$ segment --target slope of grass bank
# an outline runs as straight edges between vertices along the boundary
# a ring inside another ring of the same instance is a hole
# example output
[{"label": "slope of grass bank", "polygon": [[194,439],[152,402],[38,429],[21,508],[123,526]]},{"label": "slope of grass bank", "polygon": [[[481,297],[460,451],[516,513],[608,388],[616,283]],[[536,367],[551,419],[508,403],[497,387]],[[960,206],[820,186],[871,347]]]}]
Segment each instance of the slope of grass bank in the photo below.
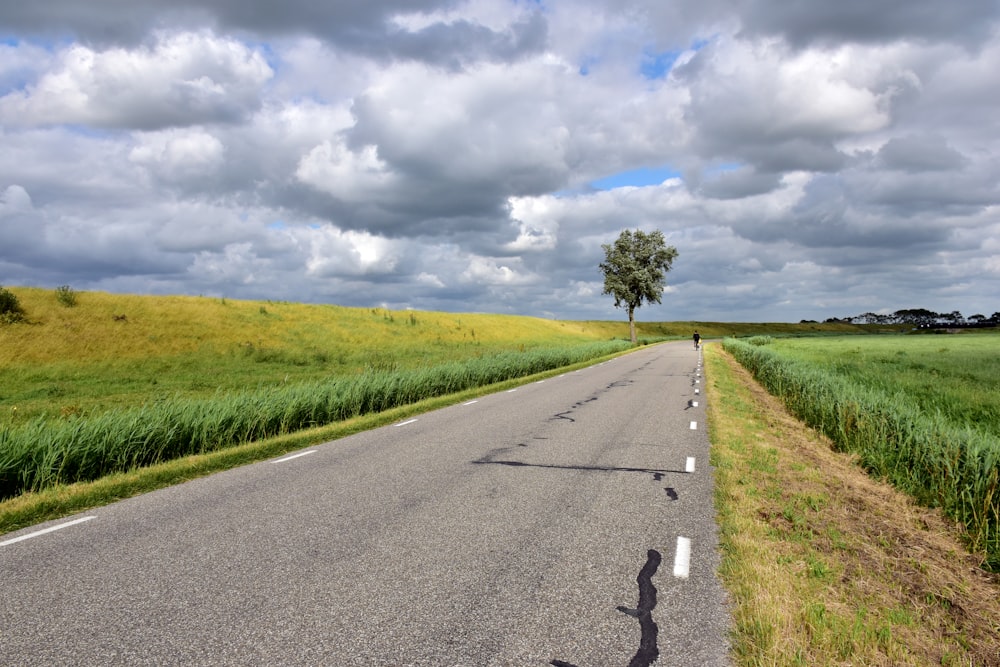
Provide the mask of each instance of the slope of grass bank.
[{"label": "slope of grass bank", "polygon": [[979,569],[980,558],[969,554],[961,542],[961,530],[937,512],[916,506],[906,495],[865,475],[854,455],[834,452],[833,443],[800,422],[717,345],[708,345],[705,355],[712,462],[716,469],[716,499],[723,555],[721,575],[732,600],[734,620],[734,661],[741,666],[804,665],[970,665],[994,667],[1000,664],[1000,579]]},{"label": "slope of grass bank", "polygon": [[0,426],[44,414],[52,417],[95,414],[108,409],[182,397],[212,397],[216,392],[288,385],[366,372],[413,369],[504,352],[571,346],[628,335],[624,325],[595,331],[584,325],[526,317],[418,312],[190,297],[155,297],[79,292],[76,307],[61,306],[53,291],[12,287],[27,313],[27,323],[0,327]]}]

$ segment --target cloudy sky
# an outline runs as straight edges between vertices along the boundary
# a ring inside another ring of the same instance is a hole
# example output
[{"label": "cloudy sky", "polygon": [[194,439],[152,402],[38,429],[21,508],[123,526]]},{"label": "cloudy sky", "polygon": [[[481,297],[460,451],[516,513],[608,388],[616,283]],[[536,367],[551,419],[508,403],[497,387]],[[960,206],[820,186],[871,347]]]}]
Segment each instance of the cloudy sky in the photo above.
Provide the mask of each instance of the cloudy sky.
[{"label": "cloudy sky", "polygon": [[0,284],[153,294],[183,294],[468,312],[515,313],[563,319],[623,319],[601,287],[602,248],[626,228],[660,229],[679,253],[661,305],[644,306],[637,315],[644,320],[794,321],[909,308],[988,315],[1000,309],[1000,8],[996,0],[311,0],[0,0]]}]

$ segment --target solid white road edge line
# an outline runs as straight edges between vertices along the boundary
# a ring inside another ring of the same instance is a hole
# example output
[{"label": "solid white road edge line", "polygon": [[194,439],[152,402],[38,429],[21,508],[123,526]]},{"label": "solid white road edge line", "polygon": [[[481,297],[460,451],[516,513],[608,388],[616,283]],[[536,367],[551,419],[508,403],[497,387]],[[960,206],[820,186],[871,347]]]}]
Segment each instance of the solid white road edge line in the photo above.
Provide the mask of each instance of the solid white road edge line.
[{"label": "solid white road edge line", "polygon": [[316,450],[309,450],[281,458],[273,461],[273,463],[280,463],[292,460],[301,457],[316,453]]},{"label": "solid white road edge line", "polygon": [[678,536],[675,557],[673,573],[675,577],[682,578],[688,578],[689,574],[691,547],[691,543],[689,538]]},{"label": "solid white road edge line", "polygon": [[92,515],[77,519],[27,534],[0,542],[0,547],[43,535],[48,533],[82,523],[96,518],[96,516]]}]

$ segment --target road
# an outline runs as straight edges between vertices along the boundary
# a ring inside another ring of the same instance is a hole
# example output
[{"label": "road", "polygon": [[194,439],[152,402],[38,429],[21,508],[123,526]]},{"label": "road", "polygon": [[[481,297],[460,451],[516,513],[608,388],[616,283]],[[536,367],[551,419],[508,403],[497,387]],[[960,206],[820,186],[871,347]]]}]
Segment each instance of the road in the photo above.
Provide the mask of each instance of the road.
[{"label": "road", "polygon": [[400,423],[147,494],[79,515],[0,536],[0,665],[455,665],[592,667],[727,664],[729,613],[716,573],[718,557],[699,353],[687,342],[652,346],[595,366],[418,416]]}]

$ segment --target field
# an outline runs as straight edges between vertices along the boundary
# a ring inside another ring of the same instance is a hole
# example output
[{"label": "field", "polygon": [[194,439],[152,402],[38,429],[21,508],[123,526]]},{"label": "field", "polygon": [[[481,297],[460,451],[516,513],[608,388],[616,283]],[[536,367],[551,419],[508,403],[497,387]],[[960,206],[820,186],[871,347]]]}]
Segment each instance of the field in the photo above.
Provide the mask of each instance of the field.
[{"label": "field", "polygon": [[781,398],[795,415],[833,440],[840,449],[857,454],[863,466],[877,477],[887,479],[926,506],[942,508],[946,515],[965,525],[972,550],[982,553],[988,567],[1000,571],[1000,338],[993,333],[943,336],[897,336],[804,340],[762,338],[745,341],[728,340],[724,346],[770,391]]}]

